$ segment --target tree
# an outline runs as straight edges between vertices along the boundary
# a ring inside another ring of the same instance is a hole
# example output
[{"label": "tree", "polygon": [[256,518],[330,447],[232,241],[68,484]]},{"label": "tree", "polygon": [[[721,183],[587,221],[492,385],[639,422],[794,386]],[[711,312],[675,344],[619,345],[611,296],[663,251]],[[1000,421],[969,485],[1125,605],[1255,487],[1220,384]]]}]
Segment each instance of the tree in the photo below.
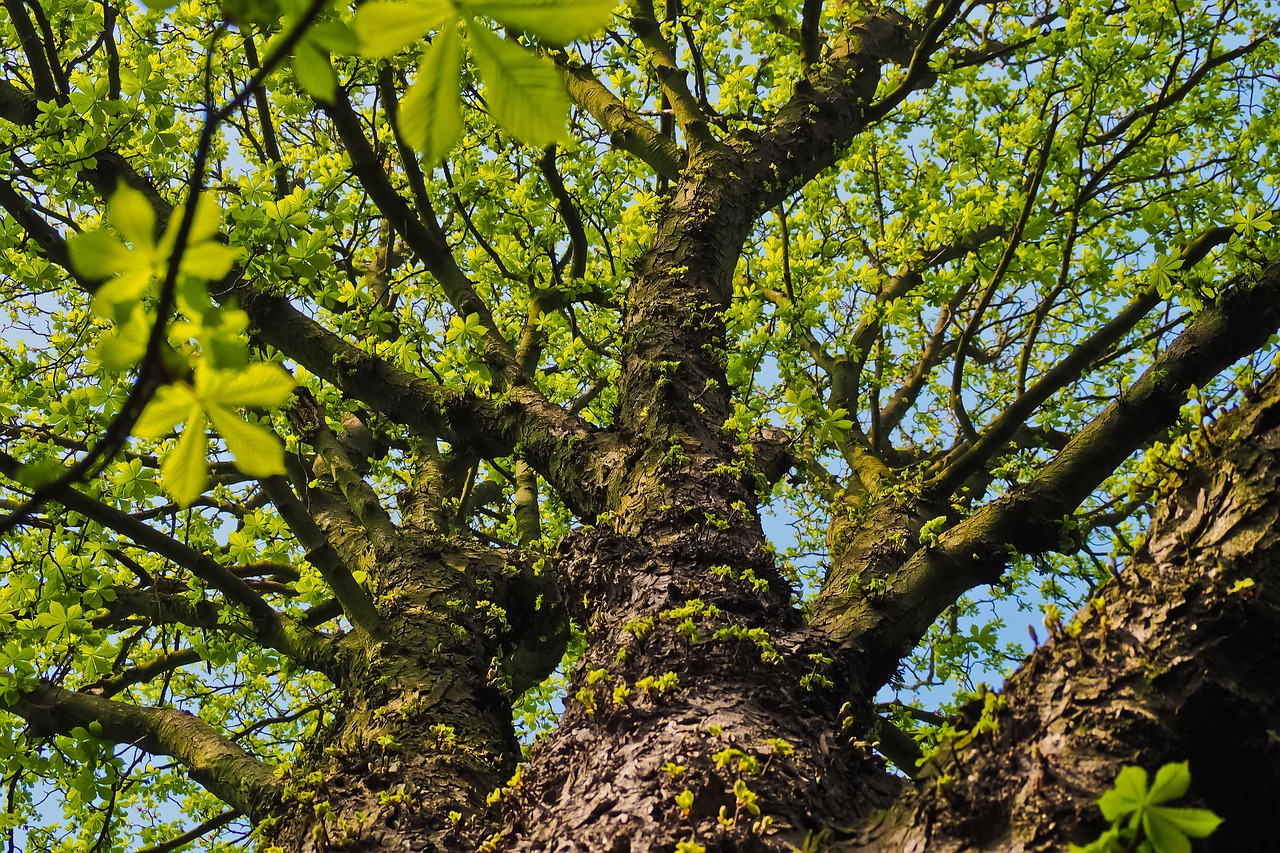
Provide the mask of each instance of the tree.
[{"label": "tree", "polygon": [[[1269,240],[1276,152],[1276,12],[1253,4],[854,4],[574,3],[544,0],[335,4],[320,2],[136,4],[6,0],[0,106],[6,331],[0,356],[6,580],[0,586],[5,830],[29,850],[202,849],[504,850],[1062,849],[1107,829],[1095,803],[1123,768],[1189,760],[1193,799],[1222,815],[1221,849],[1261,849],[1280,784],[1274,549],[1277,385],[1256,386],[1280,324],[1280,275]],[[1047,633],[1000,694],[975,684],[1024,657],[999,629],[1012,609],[1043,606]],[[766,507],[791,523],[795,541],[770,541],[760,521]],[[1253,399],[1209,434],[1198,427],[1239,398]],[[937,713],[937,687],[971,690]]]}]

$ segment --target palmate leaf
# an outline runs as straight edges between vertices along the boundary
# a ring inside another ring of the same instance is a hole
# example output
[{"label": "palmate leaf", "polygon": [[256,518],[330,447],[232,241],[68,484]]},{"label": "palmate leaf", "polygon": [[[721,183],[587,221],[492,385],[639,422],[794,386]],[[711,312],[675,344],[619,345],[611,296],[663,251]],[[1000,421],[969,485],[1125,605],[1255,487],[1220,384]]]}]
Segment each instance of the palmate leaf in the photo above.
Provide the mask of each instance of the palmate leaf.
[{"label": "palmate leaf", "polygon": [[551,65],[513,42],[505,41],[471,16],[484,16],[560,45],[589,36],[607,23],[613,8],[612,0],[569,2],[565,0],[476,0],[456,6],[447,0],[410,0],[406,2],[374,1],[361,6],[352,24],[362,55],[373,58],[385,57],[407,47],[434,30],[436,34],[420,60],[418,78],[401,99],[398,122],[401,135],[432,164],[440,161],[463,131],[459,80],[463,55],[459,13],[467,23],[467,39],[486,87],[486,98],[495,121],[519,141],[541,147],[564,139],[569,105],[558,73]]},{"label": "palmate leaf", "polygon": [[398,117],[399,130],[407,142],[422,153],[428,165],[438,162],[462,133],[463,125],[461,110],[460,81],[462,54],[461,38],[455,20],[441,29],[423,55],[418,76],[401,101]]},{"label": "palmate leaf", "polygon": [[108,217],[111,224],[127,242],[137,247],[144,245],[152,245],[155,241],[155,213],[150,203],[142,193],[122,183],[108,203]]},{"label": "palmate leaf", "polygon": [[612,0],[493,0],[467,0],[459,5],[464,13],[489,17],[505,25],[525,31],[554,44],[561,45],[590,36],[605,26],[611,17],[614,6]]},{"label": "palmate leaf", "polygon": [[1098,804],[1105,818],[1109,821],[1113,821],[1142,808],[1146,800],[1148,784],[1148,774],[1143,768],[1135,766],[1125,766],[1119,771],[1113,788],[1104,793],[1098,800]]},{"label": "palmate leaf", "polygon": [[160,439],[177,425],[193,418],[200,411],[200,406],[191,386],[185,383],[174,383],[163,387],[158,390],[134,426],[133,433],[141,438]]},{"label": "palmate leaf", "polygon": [[68,238],[68,249],[74,269],[82,275],[92,279],[104,279],[116,274],[130,261],[130,251],[121,240],[106,230],[100,229],[73,235]]},{"label": "palmate leaf", "polygon": [[296,384],[292,377],[278,365],[258,362],[250,365],[242,370],[211,370],[198,372],[196,386],[201,399],[224,406],[262,407],[266,408],[278,406],[288,399]]},{"label": "palmate leaf", "polygon": [[1188,837],[1201,838],[1208,837],[1221,825],[1222,819],[1208,809],[1167,807],[1157,806],[1149,809],[1146,818],[1149,824],[1153,825],[1157,823],[1167,826]]},{"label": "palmate leaf", "polygon": [[339,81],[328,55],[312,41],[304,39],[297,46],[291,62],[291,67],[300,85],[313,97],[320,101],[329,102],[335,98]]},{"label": "palmate leaf", "polygon": [[569,102],[559,75],[551,64],[476,23],[469,28],[469,41],[480,74],[485,83],[485,97],[495,121],[505,130],[523,143],[542,147],[565,139]]},{"label": "palmate leaf", "polygon": [[1185,795],[1189,787],[1191,779],[1189,768],[1189,762],[1167,763],[1157,771],[1146,798],[1147,803],[1155,805],[1177,799]]},{"label": "palmate leaf", "polygon": [[179,424],[184,425],[177,443],[162,461],[160,468],[163,488],[180,506],[188,506],[202,494],[208,483],[205,434],[207,422],[211,421],[233,455],[238,469],[251,476],[263,477],[284,473],[283,448],[278,438],[263,427],[249,423],[233,411],[233,407],[275,407],[288,398],[296,383],[278,364],[254,363],[241,370],[212,370],[203,363],[197,366],[194,385],[184,382],[167,385],[159,390],[135,426],[134,433],[142,437],[160,438]]}]

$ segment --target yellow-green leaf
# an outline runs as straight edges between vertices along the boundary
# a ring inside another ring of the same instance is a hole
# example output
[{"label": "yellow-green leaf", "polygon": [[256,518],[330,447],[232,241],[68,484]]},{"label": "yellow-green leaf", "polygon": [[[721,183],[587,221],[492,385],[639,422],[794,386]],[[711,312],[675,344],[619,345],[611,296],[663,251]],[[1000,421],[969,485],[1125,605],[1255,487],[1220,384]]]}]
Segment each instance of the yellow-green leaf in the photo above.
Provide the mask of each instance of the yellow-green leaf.
[{"label": "yellow-green leaf", "polygon": [[206,242],[192,247],[183,254],[180,267],[183,273],[208,280],[217,280],[228,274],[234,264],[240,257],[240,250],[218,243]]},{"label": "yellow-green leaf", "polygon": [[93,358],[108,370],[120,370],[133,366],[144,356],[152,324],[152,318],[140,303],[134,302],[126,321],[117,325],[113,331],[102,338],[93,350]]},{"label": "yellow-green leaf", "polygon": [[1186,836],[1197,838],[1209,837],[1221,824],[1223,819],[1207,809],[1156,806],[1147,810],[1151,821],[1167,824]]},{"label": "yellow-green leaf", "polygon": [[422,152],[428,164],[435,164],[445,155],[463,130],[460,92],[461,42],[456,23],[450,23],[439,32],[421,59],[418,77],[401,100],[398,121],[401,134],[413,147]]},{"label": "yellow-green leaf", "polygon": [[74,235],[68,238],[68,249],[73,267],[80,275],[93,279],[103,279],[114,275],[129,264],[129,250],[119,238],[103,228]]},{"label": "yellow-green leaf", "polygon": [[208,406],[207,413],[214,427],[223,438],[228,448],[235,458],[235,464],[245,474],[255,477],[265,477],[284,473],[284,448],[277,436],[260,426],[249,423],[234,412],[215,404]]},{"label": "yellow-green leaf", "polygon": [[559,74],[553,66],[516,44],[505,40],[483,26],[477,24],[468,28],[469,39],[478,69],[485,83],[485,97],[494,118],[499,125],[517,139],[529,145],[541,147],[560,141],[566,136],[569,103]]},{"label": "yellow-green leaf", "polygon": [[1144,805],[1148,786],[1148,775],[1142,767],[1126,766],[1119,771],[1113,788],[1104,793],[1098,800],[1098,804],[1104,816],[1108,821],[1112,821],[1139,809]]},{"label": "yellow-green leaf", "polygon": [[1147,796],[1147,803],[1157,804],[1180,798],[1185,795],[1189,787],[1191,779],[1188,762],[1182,762],[1165,764],[1157,771]]},{"label": "yellow-green leaf", "polygon": [[157,439],[167,435],[177,424],[200,415],[200,406],[190,386],[185,383],[174,383],[159,389],[135,425],[133,431],[139,437]]},{"label": "yellow-green leaf", "polygon": [[328,55],[310,40],[303,40],[298,44],[293,56],[291,65],[300,85],[310,94],[318,100],[325,102],[332,102],[336,95],[339,80]]},{"label": "yellow-green leaf", "polygon": [[465,0],[460,4],[463,13],[487,16],[505,25],[515,27],[553,43],[561,45],[590,36],[605,26],[611,18],[614,5],[613,0]]},{"label": "yellow-green leaf", "polygon": [[109,280],[95,291],[92,305],[94,312],[101,316],[120,321],[125,311],[131,310],[132,305],[149,293],[154,277],[152,266],[138,263],[138,259],[132,254],[125,259],[126,265],[117,276]]},{"label": "yellow-green leaf", "polygon": [[446,0],[414,0],[414,2],[369,2],[360,7],[353,22],[353,28],[360,42],[360,53],[367,57],[376,58],[389,56],[424,37],[429,31],[442,29],[456,14],[455,6]]},{"label": "yellow-green leaf", "polygon": [[151,205],[142,193],[122,183],[108,202],[108,217],[113,227],[130,243],[136,247],[151,246],[155,244],[155,214]]},{"label": "yellow-green leaf", "polygon": [[259,362],[248,365],[244,370],[217,370],[197,371],[198,394],[207,402],[226,406],[273,407],[285,402],[297,383],[280,365]]},{"label": "yellow-green leaf", "polygon": [[160,471],[164,488],[181,507],[190,506],[203,492],[208,482],[205,433],[206,420],[202,411],[196,408],[173,448],[161,463]]}]

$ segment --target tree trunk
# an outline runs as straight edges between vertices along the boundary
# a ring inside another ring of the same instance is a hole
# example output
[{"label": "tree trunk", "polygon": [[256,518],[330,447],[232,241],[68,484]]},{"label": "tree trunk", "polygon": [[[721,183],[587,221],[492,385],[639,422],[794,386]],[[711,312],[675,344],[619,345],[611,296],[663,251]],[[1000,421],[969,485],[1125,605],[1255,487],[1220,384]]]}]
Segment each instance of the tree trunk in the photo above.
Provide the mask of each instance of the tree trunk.
[{"label": "tree trunk", "polygon": [[[1280,586],[1269,571],[1280,552],[1280,382],[1270,382],[1253,402],[1212,429],[1169,490],[1140,554],[1069,624],[1058,627],[986,706],[966,722],[971,729],[944,746],[913,783],[888,772],[867,741],[873,686],[832,665],[820,635],[807,629],[769,555],[742,482],[720,475],[683,476],[681,498],[700,512],[658,507],[638,529],[615,523],[579,531],[562,542],[555,560],[562,587],[587,624],[589,648],[573,674],[561,728],[536,747],[530,762],[508,783],[514,752],[501,701],[478,672],[473,685],[454,684],[429,696],[405,684],[439,666],[422,655],[419,670],[383,669],[381,678],[358,678],[370,695],[349,699],[347,711],[318,734],[303,768],[323,778],[292,812],[286,849],[415,850],[459,849],[671,851],[682,842],[716,850],[787,850],[821,843],[846,851],[1056,850],[1097,837],[1104,827],[1096,803],[1122,766],[1191,761],[1192,799],[1227,819],[1204,849],[1263,850],[1271,843],[1267,810],[1280,800],[1280,707]],[[486,804],[465,796],[484,777],[497,789]],[[456,741],[439,734],[442,714],[454,719]],[[671,465],[688,472],[710,468],[693,459]],[[317,820],[315,803],[323,796],[333,812]],[[396,747],[379,748],[378,735],[393,735]],[[400,627],[400,645],[422,639]],[[467,556],[451,555],[461,574]],[[492,633],[472,625],[472,638]]]}]

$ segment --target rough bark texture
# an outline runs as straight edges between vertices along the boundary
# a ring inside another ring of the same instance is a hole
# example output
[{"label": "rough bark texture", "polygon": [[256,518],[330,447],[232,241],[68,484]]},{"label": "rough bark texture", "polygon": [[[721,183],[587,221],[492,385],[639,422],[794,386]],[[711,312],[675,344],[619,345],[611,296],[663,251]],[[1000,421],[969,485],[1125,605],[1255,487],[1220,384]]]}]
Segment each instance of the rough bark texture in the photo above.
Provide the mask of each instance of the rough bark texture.
[{"label": "rough bark texture", "polygon": [[[1279,726],[1280,588],[1274,574],[1280,543],[1280,382],[1270,382],[1246,408],[1228,416],[1202,441],[1160,508],[1145,547],[1095,601],[1035,652],[1006,685],[986,726],[947,743],[914,783],[892,776],[858,734],[868,728],[864,709],[846,702],[861,686],[805,677],[815,673],[838,675],[809,656],[823,652],[789,603],[790,592],[759,547],[758,528],[747,520],[722,530],[672,510],[668,519],[625,534],[603,527],[579,532],[561,544],[556,569],[581,618],[589,618],[587,656],[575,672],[561,731],[536,747],[531,761],[488,807],[458,799],[467,817],[458,828],[429,826],[425,814],[439,814],[439,798],[402,810],[377,806],[372,791],[416,791],[412,779],[439,761],[424,734],[401,757],[366,755],[357,766],[329,760],[324,791],[347,811],[351,800],[410,832],[377,832],[346,848],[333,838],[298,849],[431,849],[487,842],[493,849],[670,851],[678,840],[695,841],[710,850],[785,850],[820,842],[848,851],[1058,850],[1093,839],[1104,828],[1095,802],[1122,766],[1190,760],[1193,799],[1227,819],[1204,850],[1264,850],[1272,843],[1267,816],[1280,797],[1280,759],[1273,736]],[[353,721],[367,710],[353,709],[319,738],[330,747],[378,726]],[[469,717],[454,690],[429,714]],[[499,759],[484,765],[497,786],[512,767]],[[703,506],[733,488],[709,478]],[[418,725],[401,716],[397,736]],[[686,790],[693,796],[688,809],[676,800]]]},{"label": "rough bark texture", "polygon": [[1169,761],[1190,760],[1193,797],[1226,819],[1220,830],[1204,844],[1210,850],[1267,850],[1275,845],[1270,816],[1280,798],[1280,756],[1274,737],[1280,722],[1280,668],[1280,578],[1276,577],[1280,540],[1280,382],[1271,381],[1257,400],[1222,420],[1206,438],[1158,512],[1145,547],[1089,608],[1037,650],[1007,683],[995,733],[980,734],[944,750],[928,767],[921,785],[841,845],[840,850],[1056,850],[1096,838],[1104,827],[1094,801],[1111,786],[1119,766],[1138,765],[1153,769]]}]

